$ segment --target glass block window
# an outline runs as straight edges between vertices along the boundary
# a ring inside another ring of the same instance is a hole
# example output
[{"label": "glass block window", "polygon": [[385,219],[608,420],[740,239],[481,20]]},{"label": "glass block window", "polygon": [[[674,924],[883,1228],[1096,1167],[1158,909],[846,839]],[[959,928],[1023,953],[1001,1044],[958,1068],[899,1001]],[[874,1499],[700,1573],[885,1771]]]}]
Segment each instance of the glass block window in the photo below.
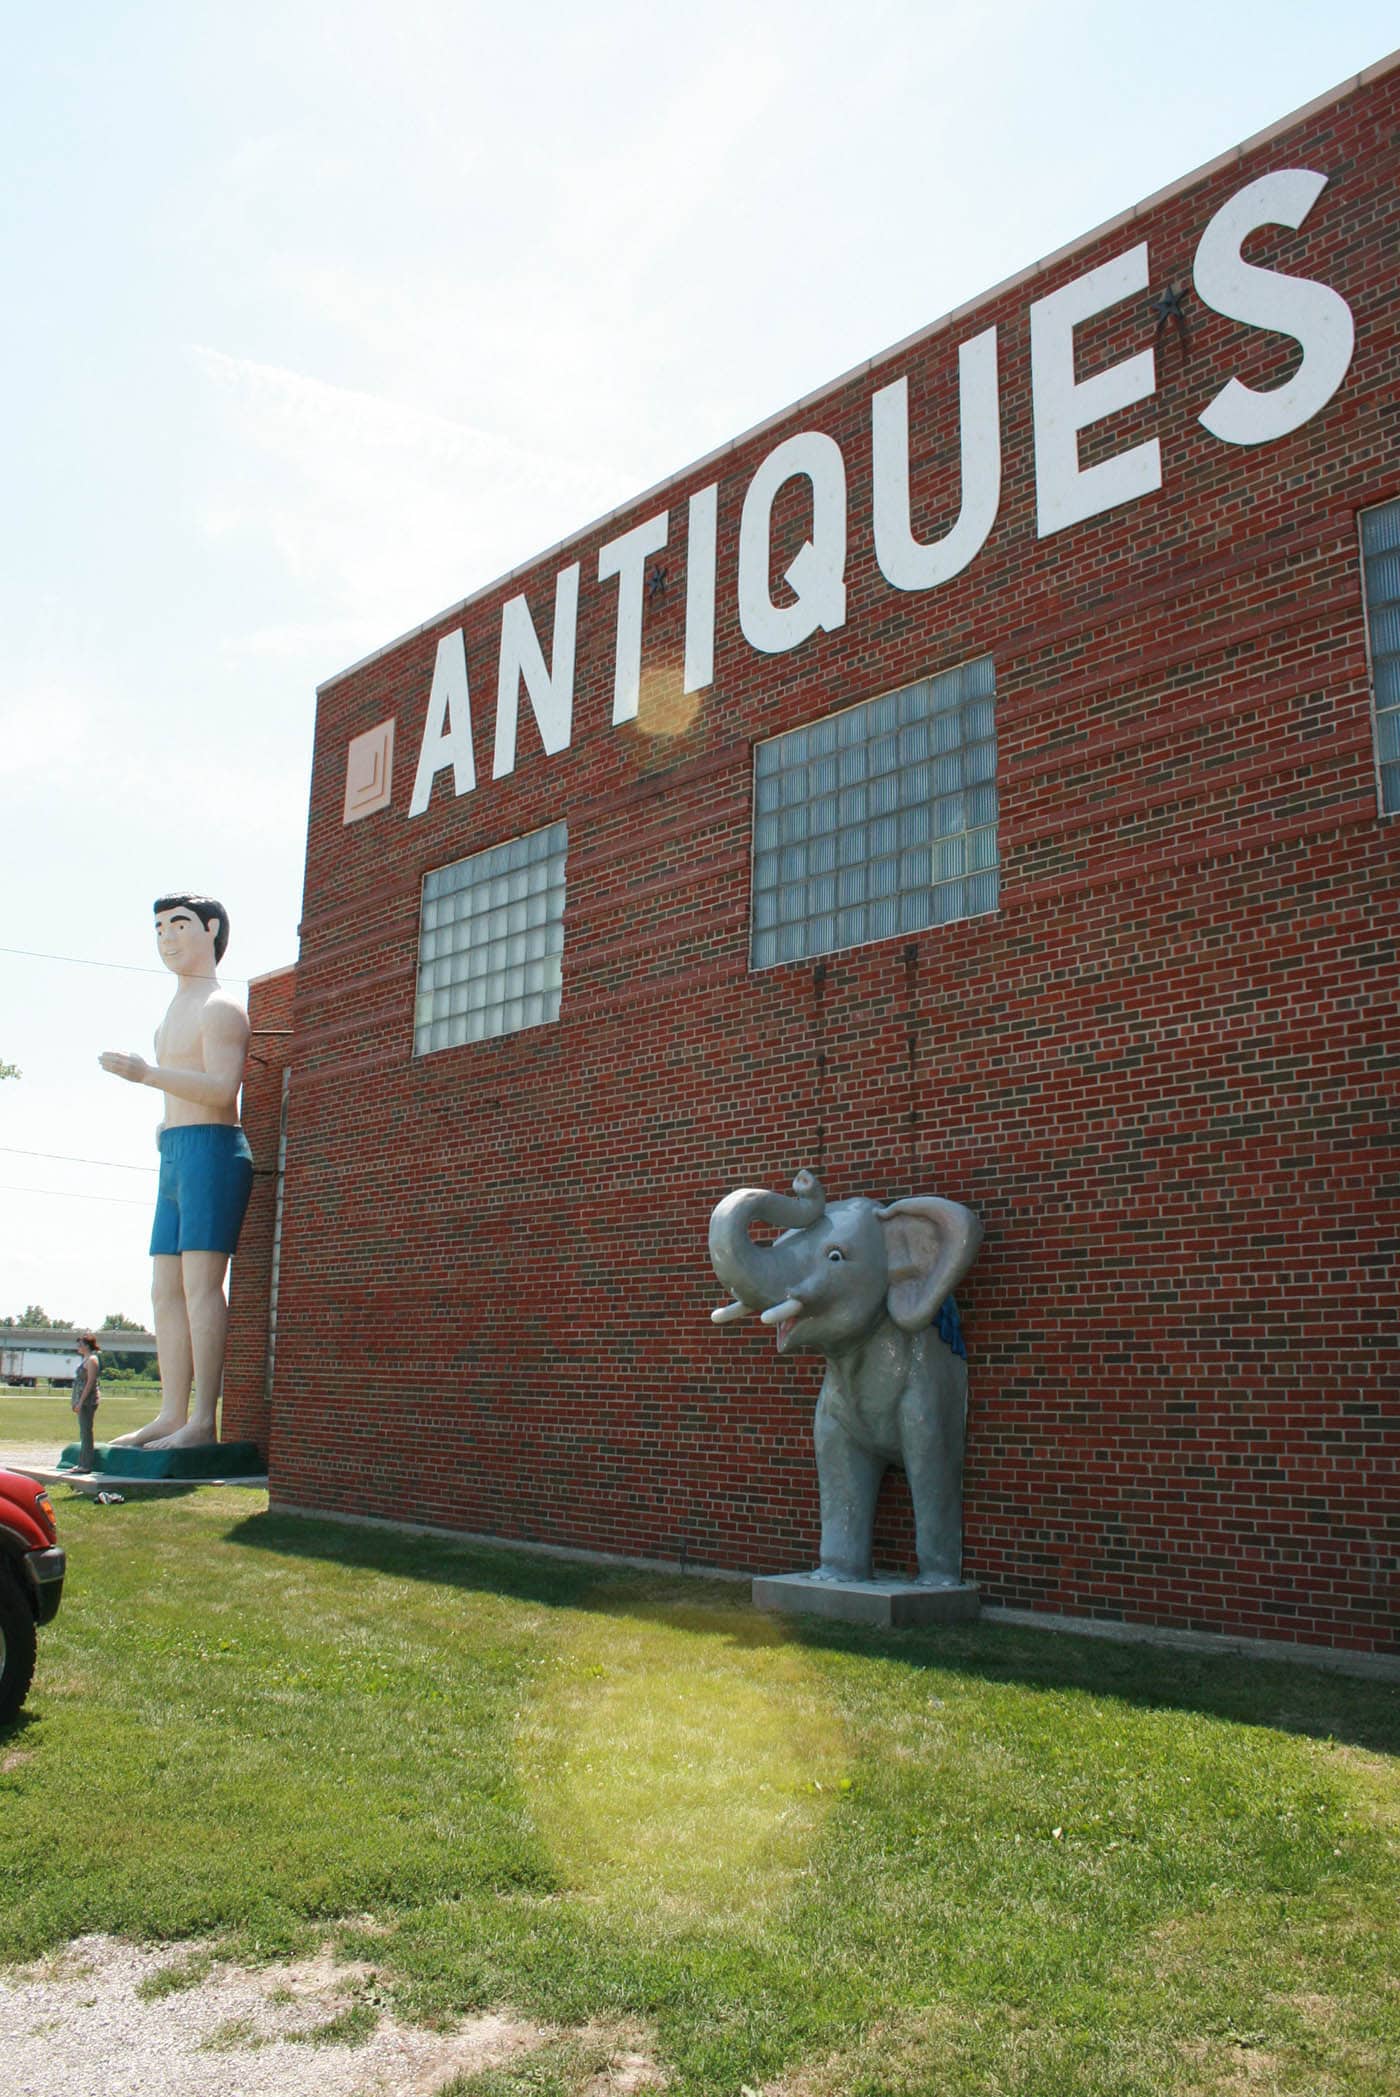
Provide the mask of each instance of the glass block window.
[{"label": "glass block window", "polygon": [[987,656],[765,742],[756,749],[751,966],[758,969],[994,911],[998,900],[998,860],[994,662]]},{"label": "glass block window", "polygon": [[1364,594],[1375,713],[1375,730],[1382,813],[1400,813],[1400,499],[1363,512],[1360,519]]},{"label": "glass block window", "polygon": [[560,1003],[567,826],[561,822],[427,873],[422,888],[414,1045],[415,1055],[502,1035],[558,1020]]}]

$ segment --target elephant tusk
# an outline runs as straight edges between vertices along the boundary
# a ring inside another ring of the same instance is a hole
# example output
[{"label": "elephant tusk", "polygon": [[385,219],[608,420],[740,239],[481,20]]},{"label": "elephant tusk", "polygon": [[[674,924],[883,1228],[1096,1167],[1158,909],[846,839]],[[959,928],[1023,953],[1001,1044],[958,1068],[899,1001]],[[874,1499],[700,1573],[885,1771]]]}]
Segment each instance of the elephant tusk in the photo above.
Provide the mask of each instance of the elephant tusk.
[{"label": "elephant tusk", "polygon": [[741,1302],[735,1301],[716,1308],[710,1313],[711,1321],[717,1324],[724,1324],[752,1314],[752,1308]]},{"label": "elephant tusk", "polygon": [[772,1326],[797,1317],[801,1314],[803,1307],[796,1299],[790,1298],[765,1310],[760,1314],[761,1321]]}]

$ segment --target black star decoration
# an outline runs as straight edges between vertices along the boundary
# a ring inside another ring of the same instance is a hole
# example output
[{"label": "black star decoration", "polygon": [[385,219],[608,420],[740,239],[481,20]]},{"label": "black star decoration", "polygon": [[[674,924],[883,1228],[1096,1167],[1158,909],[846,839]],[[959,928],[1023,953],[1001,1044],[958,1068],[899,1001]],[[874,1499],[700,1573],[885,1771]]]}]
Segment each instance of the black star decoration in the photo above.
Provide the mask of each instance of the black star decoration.
[{"label": "black star decoration", "polygon": [[1189,356],[1191,351],[1191,339],[1186,313],[1186,301],[1189,295],[1184,286],[1169,282],[1162,292],[1151,301],[1151,310],[1157,315],[1156,338],[1160,338],[1168,323],[1174,323],[1179,337],[1183,359]]}]

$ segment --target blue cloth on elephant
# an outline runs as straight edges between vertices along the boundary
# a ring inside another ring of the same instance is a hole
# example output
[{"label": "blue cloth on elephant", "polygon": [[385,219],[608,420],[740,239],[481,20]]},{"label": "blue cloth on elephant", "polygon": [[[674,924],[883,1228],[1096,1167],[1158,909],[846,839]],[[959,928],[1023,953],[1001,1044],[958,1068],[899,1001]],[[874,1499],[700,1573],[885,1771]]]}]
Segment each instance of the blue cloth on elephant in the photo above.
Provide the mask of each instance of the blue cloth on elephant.
[{"label": "blue cloth on elephant", "polygon": [[241,1126],[221,1124],[185,1124],[160,1130],[160,1174],[150,1248],[151,1255],[170,1255],[199,1250],[234,1253],[249,1198],[253,1179],[252,1154]]},{"label": "blue cloth on elephant", "polygon": [[954,1296],[948,1295],[940,1308],[937,1324],[938,1334],[954,1355],[966,1361],[967,1355],[957,1306]]}]

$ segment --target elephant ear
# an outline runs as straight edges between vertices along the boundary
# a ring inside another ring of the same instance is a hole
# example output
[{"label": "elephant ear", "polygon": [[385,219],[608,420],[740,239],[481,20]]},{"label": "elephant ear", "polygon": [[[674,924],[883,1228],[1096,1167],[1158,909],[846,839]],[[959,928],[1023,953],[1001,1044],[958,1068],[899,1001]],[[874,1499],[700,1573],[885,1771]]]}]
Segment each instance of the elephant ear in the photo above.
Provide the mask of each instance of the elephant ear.
[{"label": "elephant ear", "polygon": [[982,1242],[983,1232],[979,1219],[970,1210],[950,1201],[930,1196],[902,1199],[876,1211],[884,1226],[888,1271],[887,1306],[891,1317],[902,1330],[912,1333],[926,1327],[971,1264]]}]

